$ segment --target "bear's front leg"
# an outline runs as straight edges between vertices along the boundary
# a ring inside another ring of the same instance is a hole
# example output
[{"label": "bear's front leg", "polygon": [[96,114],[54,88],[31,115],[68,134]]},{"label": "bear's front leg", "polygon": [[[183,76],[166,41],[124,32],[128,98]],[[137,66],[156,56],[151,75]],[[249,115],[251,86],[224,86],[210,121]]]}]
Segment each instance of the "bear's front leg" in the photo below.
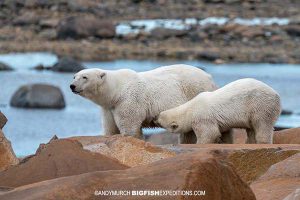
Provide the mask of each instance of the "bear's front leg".
[{"label": "bear's front leg", "polygon": [[111,111],[107,109],[102,109],[102,123],[104,130],[104,134],[109,136],[111,135],[120,134],[120,132],[115,122],[113,115]]},{"label": "bear's front leg", "polygon": [[195,144],[197,142],[197,138],[194,132],[192,131],[185,133],[180,133],[179,140],[179,144]]},{"label": "bear's front leg", "polygon": [[119,128],[120,132],[123,136],[133,136],[140,139],[143,139],[143,135],[141,127],[142,127],[142,123],[144,118],[136,111],[129,110],[125,109],[117,109],[119,110],[115,110],[114,115],[115,120],[118,128]]},{"label": "bear's front leg", "polygon": [[193,130],[195,133],[197,137],[197,144],[210,144],[215,143],[216,139],[220,137],[221,135],[220,131],[219,131],[218,127],[212,124],[197,124],[192,126]]}]

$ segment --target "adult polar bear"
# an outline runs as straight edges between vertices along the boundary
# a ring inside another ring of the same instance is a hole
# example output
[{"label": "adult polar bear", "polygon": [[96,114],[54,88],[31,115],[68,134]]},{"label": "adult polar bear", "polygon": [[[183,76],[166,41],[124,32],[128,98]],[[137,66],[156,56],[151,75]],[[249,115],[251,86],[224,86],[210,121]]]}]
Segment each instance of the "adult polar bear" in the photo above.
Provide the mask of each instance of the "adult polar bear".
[{"label": "adult polar bear", "polygon": [[[103,121],[104,131],[106,135],[120,134],[127,135],[133,135],[138,138],[142,138],[142,127],[157,127],[153,122],[154,118],[162,111],[178,106],[190,100],[201,92],[215,90],[216,86],[213,81],[210,75],[198,68],[192,66],[181,64],[177,65],[173,65],[161,67],[153,70],[138,73],[132,70],[124,69],[114,71],[98,69],[85,69],[75,74],[74,79],[70,87],[73,92],[88,99],[101,106],[103,111]],[[180,142],[185,143],[185,140]]]},{"label": "adult polar bear", "polygon": [[156,122],[159,124],[170,132],[177,133],[187,133],[193,130],[197,137],[197,143],[215,143],[223,134],[228,132],[232,128],[246,128],[248,138],[246,143],[272,143],[273,139],[273,127],[281,112],[280,98],[277,92],[267,85],[255,79],[248,78],[246,79],[240,79],[212,92],[204,92],[198,95],[190,101],[184,104],[169,110],[161,112]]}]

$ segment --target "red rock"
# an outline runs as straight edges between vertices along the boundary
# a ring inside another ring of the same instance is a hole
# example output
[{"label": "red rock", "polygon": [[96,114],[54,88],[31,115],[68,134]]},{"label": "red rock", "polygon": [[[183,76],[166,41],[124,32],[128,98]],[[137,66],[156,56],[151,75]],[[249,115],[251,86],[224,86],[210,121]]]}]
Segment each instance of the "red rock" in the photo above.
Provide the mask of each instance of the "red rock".
[{"label": "red rock", "polygon": [[[147,165],[135,167],[125,170],[120,170],[101,172],[92,172],[74,176],[66,177],[29,185],[17,188],[11,191],[0,194],[0,199],[12,200],[23,199],[29,200],[42,199],[46,200],[53,199],[112,199],[116,200],[121,199],[205,199],[213,200],[215,199],[230,200],[248,200],[256,199],[249,186],[242,181],[227,162],[219,159],[208,153],[193,153],[191,154],[186,154],[163,160]],[[164,190],[205,191],[205,196],[125,196],[94,196],[95,190],[117,190],[129,191],[138,190]]]},{"label": "red rock", "polygon": [[[9,140],[8,141],[1,129],[0,130],[0,171],[1,171],[5,170],[14,165],[18,164],[19,161],[16,156],[11,146],[11,144]],[[0,185],[1,187],[1,183]]]},{"label": "red rock", "polygon": [[294,195],[293,192],[300,187],[300,170],[299,166],[300,162],[300,152],[286,159],[271,166],[266,173],[262,176],[256,181],[251,184],[251,188],[252,188],[258,200],[280,200],[289,195],[292,196]]},{"label": "red rock", "polygon": [[3,128],[7,122],[7,119],[5,115],[0,111],[0,129],[4,129]]},{"label": "red rock", "polygon": [[300,144],[300,128],[290,128],[292,129],[287,129],[279,131],[275,131],[274,134],[273,143],[276,144]]},{"label": "red rock", "polygon": [[63,140],[54,140],[40,149],[35,156],[30,157],[25,161],[0,173],[0,186],[11,187],[15,187],[60,177],[80,174],[93,171],[114,170],[126,169],[128,167],[115,160],[100,154],[84,150],[79,142],[65,139]]},{"label": "red rock", "polygon": [[107,137],[109,136],[96,137],[98,136],[92,137],[74,137],[69,139],[77,140],[83,144],[84,149],[99,153],[114,158],[118,160],[122,163],[128,166],[135,166],[147,164],[151,163],[155,161],[175,156],[176,155],[174,152],[155,146],[148,142],[131,137],[125,137],[118,135]]}]

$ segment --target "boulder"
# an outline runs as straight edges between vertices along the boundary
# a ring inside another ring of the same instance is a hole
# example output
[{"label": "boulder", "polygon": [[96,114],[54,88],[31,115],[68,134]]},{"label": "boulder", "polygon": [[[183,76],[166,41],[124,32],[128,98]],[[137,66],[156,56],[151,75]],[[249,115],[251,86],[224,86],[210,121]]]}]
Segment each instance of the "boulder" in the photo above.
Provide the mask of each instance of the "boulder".
[{"label": "boulder", "polygon": [[70,57],[61,57],[58,62],[56,64],[55,63],[51,69],[52,70],[58,72],[77,72],[86,68],[79,62]]},{"label": "boulder", "polygon": [[147,164],[163,159],[175,156],[176,155],[174,152],[155,146],[150,143],[131,137],[124,137],[120,135],[111,136],[111,137],[107,136],[85,137],[84,136],[80,137],[74,137],[69,139],[77,140],[83,144],[84,149],[94,152],[100,153],[107,156],[114,158],[118,160],[122,163],[128,166],[135,166]]},{"label": "boulder", "polygon": [[5,115],[0,111],[0,129],[4,129],[3,128],[7,122],[7,119]]},{"label": "boulder", "polygon": [[294,195],[296,191],[300,186],[300,170],[299,166],[300,160],[300,152],[294,155],[271,166],[265,174],[261,176],[258,180],[252,183],[251,186],[258,200],[279,200],[283,199],[289,195],[289,198]]},{"label": "boulder", "polygon": [[289,128],[291,129],[287,129],[278,131],[274,131],[273,142],[275,144],[300,144],[300,128]]},{"label": "boulder", "polygon": [[71,16],[73,17],[69,17],[62,20],[57,27],[57,37],[60,39],[70,38],[77,39],[91,37],[107,38],[111,38],[115,37],[116,34],[115,29],[115,25],[110,21],[104,21],[94,17],[93,17]]},{"label": "boulder", "polygon": [[[235,173],[230,164],[207,153],[194,153],[190,154],[186,154],[166,159],[149,164],[135,167],[124,170],[116,170],[91,172],[75,176],[65,177],[17,188],[11,191],[0,194],[1,199],[11,200],[22,199],[26,197],[27,200],[40,199],[112,199],[116,200],[121,199],[205,199],[213,200],[215,199],[232,200],[254,200],[255,196],[247,184],[242,181],[239,176]],[[156,196],[142,195],[141,196],[131,195],[135,191],[176,191],[181,190],[199,194],[199,196],[177,195]],[[120,191],[130,191],[130,194],[125,196],[120,195],[112,196],[113,195],[102,196],[100,192],[109,190]]]},{"label": "boulder", "polygon": [[12,167],[7,170],[0,173],[0,186],[11,187],[15,187],[65,176],[70,176],[95,171],[118,170],[126,169],[129,168],[118,161],[107,157],[98,153],[93,153],[83,149],[81,144],[79,142],[65,139],[53,140],[48,144],[42,146],[35,155],[30,157],[18,165]]},{"label": "boulder", "polygon": [[[18,164],[19,161],[16,156],[11,146],[11,144],[10,142],[5,136],[1,129],[0,130],[0,172],[9,168],[14,165]],[[1,187],[1,183],[0,185]]]},{"label": "boulder", "polygon": [[61,90],[58,87],[50,85],[42,84],[33,84],[29,85],[26,85],[22,86],[16,91],[11,99],[10,104],[10,105],[14,107],[31,108],[45,108],[60,109],[65,107],[65,102],[64,97]]},{"label": "boulder", "polygon": [[1,62],[0,63],[0,71],[11,71],[14,69],[12,68],[6,64]]}]

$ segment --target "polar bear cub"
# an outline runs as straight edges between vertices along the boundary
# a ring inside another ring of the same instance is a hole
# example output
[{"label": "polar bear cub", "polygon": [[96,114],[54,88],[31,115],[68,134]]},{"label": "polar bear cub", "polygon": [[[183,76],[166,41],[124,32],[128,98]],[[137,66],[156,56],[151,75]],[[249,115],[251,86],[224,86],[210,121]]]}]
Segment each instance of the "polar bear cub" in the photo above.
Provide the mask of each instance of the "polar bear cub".
[{"label": "polar bear cub", "polygon": [[90,100],[102,107],[103,114],[102,118],[103,122],[104,131],[106,135],[120,134],[127,135],[133,135],[138,138],[142,138],[142,127],[157,127],[153,122],[154,118],[158,116],[160,112],[176,107],[190,100],[201,92],[215,90],[216,86],[213,81],[210,75],[198,68],[187,65],[179,64],[161,67],[153,70],[139,73],[128,69],[117,70],[87,69],[81,71],[74,75],[74,79],[70,87],[73,92]]},{"label": "polar bear cub", "polygon": [[231,128],[245,128],[247,132],[247,143],[272,143],[273,139],[273,127],[281,112],[280,98],[277,92],[267,85],[257,80],[248,78],[235,81],[213,92],[204,92],[198,95],[194,98],[186,103],[175,108],[162,112],[156,121],[159,124],[170,132],[177,133],[187,133],[193,130],[197,137],[197,144],[215,143],[224,133],[227,135]]}]

